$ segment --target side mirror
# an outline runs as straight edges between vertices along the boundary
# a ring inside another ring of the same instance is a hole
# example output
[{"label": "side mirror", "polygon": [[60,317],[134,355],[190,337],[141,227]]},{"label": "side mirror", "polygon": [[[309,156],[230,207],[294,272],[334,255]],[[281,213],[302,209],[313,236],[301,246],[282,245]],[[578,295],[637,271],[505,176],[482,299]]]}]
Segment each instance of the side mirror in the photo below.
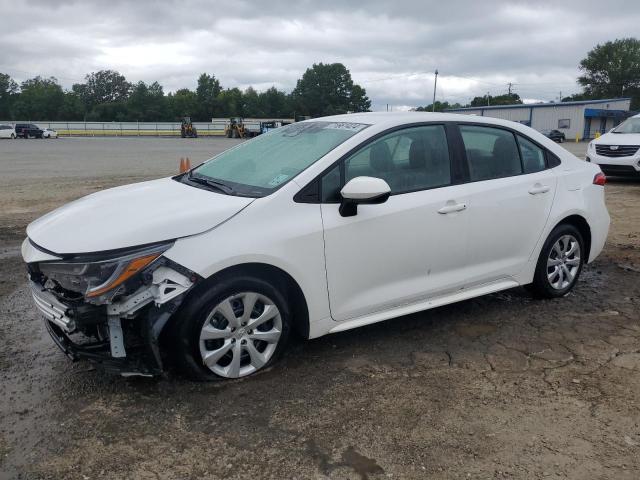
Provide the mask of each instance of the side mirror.
[{"label": "side mirror", "polygon": [[342,201],[339,208],[339,212],[341,216],[346,217],[355,216],[357,213],[357,208],[358,204],[380,204],[386,202],[390,195],[391,189],[385,180],[379,178],[362,176],[351,179],[341,190]]}]

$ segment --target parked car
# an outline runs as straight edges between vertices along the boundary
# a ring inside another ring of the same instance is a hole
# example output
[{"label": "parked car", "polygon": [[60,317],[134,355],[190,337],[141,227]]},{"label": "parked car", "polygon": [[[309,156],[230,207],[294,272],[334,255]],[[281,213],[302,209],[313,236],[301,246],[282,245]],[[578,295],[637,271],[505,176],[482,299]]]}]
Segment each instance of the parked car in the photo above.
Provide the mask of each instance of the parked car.
[{"label": "parked car", "polygon": [[21,137],[26,139],[32,137],[39,138],[43,138],[43,130],[38,127],[37,125],[33,124],[15,124],[16,137]]},{"label": "parked car", "polygon": [[566,139],[565,134],[558,130],[554,129],[552,130],[543,130],[542,132],[545,136],[558,143],[563,143]]},{"label": "parked car", "polygon": [[599,165],[603,172],[608,175],[629,176],[635,176],[640,177],[640,114],[629,118],[609,132],[590,142],[588,146],[586,160]]},{"label": "parked car", "polygon": [[[162,372],[164,356],[170,351],[184,372],[198,380],[244,377],[267,367],[282,353],[293,330],[309,339],[526,284],[538,297],[561,298],[574,289],[584,263],[593,261],[602,250],[610,223],[604,200],[605,177],[596,165],[584,162],[530,127],[499,119],[440,113],[354,113],[315,119],[278,128],[232,148],[185,173],[176,176],[104,190],[68,204],[29,224],[22,250],[36,304],[54,341],[71,358],[97,361],[103,368],[127,375],[154,375]],[[87,346],[78,338],[94,339]]]},{"label": "parked car", "polygon": [[58,134],[57,131],[49,128],[44,128],[43,131],[42,137],[45,138],[52,138],[56,139],[58,138]]},{"label": "parked car", "polygon": [[0,125],[0,138],[6,138],[15,139],[16,137],[16,132],[14,127],[10,125]]}]

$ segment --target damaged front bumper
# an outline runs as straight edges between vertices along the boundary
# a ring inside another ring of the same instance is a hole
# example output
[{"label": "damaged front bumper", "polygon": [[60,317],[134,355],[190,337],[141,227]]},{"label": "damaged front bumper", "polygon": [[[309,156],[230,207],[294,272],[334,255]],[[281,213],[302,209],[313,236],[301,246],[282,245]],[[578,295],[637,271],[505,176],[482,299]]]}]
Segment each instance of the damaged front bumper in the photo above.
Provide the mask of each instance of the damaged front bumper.
[{"label": "damaged front bumper", "polygon": [[149,282],[141,285],[130,295],[122,296],[106,305],[93,305],[82,302],[66,301],[33,279],[29,282],[35,305],[44,318],[46,327],[57,346],[72,360],[89,360],[106,371],[126,376],[153,376],[163,374],[163,364],[159,344],[160,334],[170,318],[177,310],[187,293],[197,280],[196,276],[181,269],[180,273],[163,262],[148,273]]}]

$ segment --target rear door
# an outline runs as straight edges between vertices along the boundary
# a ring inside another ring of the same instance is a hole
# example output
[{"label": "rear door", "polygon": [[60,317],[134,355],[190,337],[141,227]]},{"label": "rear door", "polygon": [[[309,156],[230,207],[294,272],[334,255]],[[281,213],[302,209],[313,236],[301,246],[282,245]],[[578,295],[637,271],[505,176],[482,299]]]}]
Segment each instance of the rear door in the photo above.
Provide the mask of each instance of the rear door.
[{"label": "rear door", "polygon": [[546,167],[546,154],[544,149],[530,140],[509,130],[493,126],[460,124],[460,130],[469,171],[468,193],[469,197],[469,256],[468,271],[470,284],[485,283],[512,276],[520,272],[528,261],[543,230],[549,216],[556,188],[556,178],[553,172]]}]

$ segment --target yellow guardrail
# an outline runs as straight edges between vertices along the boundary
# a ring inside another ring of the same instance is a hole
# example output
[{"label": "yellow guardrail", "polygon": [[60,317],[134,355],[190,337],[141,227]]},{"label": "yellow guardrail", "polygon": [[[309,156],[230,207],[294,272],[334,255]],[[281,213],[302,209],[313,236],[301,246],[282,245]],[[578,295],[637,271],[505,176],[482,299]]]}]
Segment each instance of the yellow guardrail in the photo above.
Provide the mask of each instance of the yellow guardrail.
[{"label": "yellow guardrail", "polygon": [[[137,136],[169,136],[180,137],[181,135],[180,131],[170,130],[100,130],[71,129],[67,130],[63,129],[58,129],[57,131],[60,136],[98,136],[102,137]],[[224,130],[216,131],[198,130],[198,136],[224,136],[225,134]]]}]

